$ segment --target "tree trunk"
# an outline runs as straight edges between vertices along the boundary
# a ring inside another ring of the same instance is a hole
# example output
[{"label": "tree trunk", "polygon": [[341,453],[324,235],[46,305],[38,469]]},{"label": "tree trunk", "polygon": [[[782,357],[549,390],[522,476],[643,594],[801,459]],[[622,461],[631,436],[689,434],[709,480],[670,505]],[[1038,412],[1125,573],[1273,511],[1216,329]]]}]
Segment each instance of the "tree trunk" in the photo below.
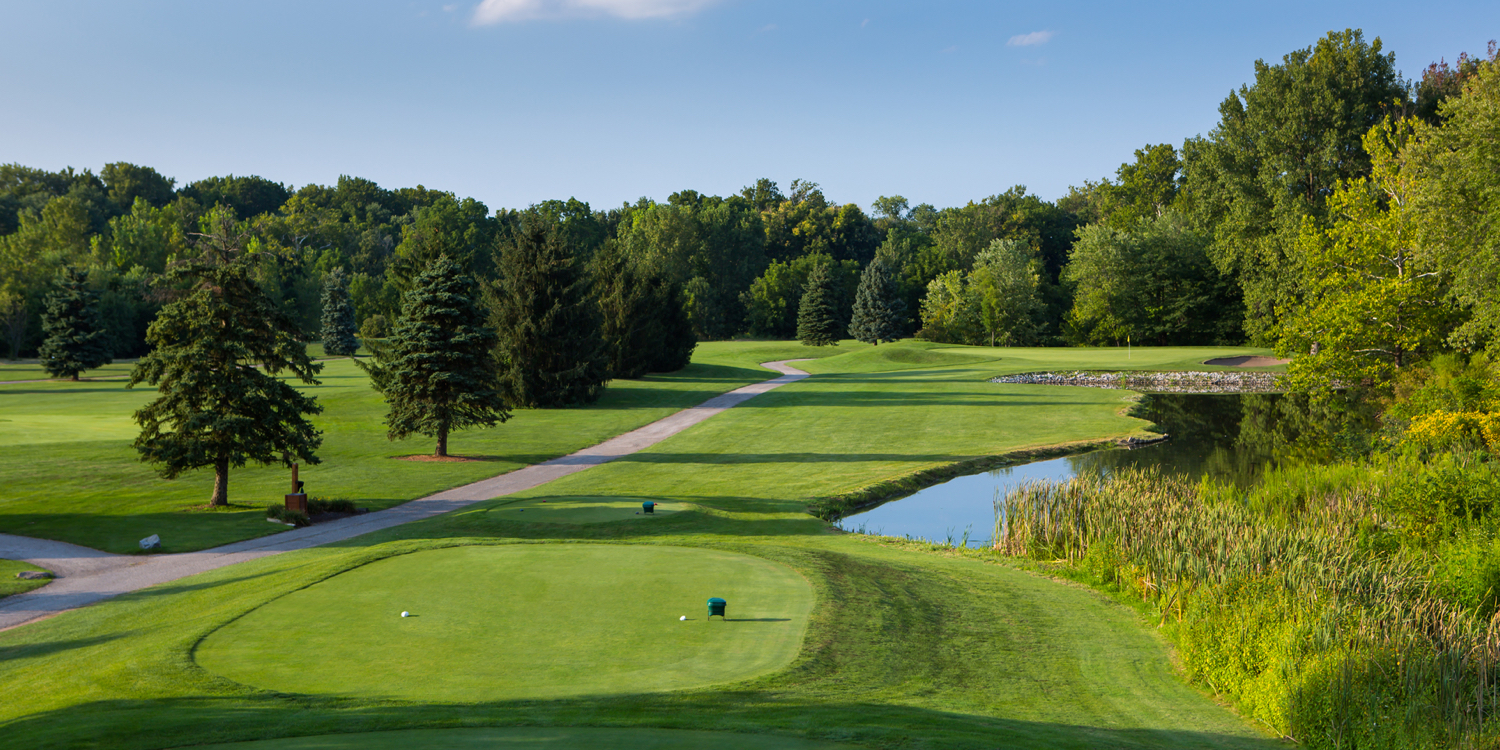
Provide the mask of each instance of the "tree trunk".
[{"label": "tree trunk", "polygon": [[79,373],[75,372],[76,373],[73,373],[71,377],[71,381],[75,382],[79,382],[80,378],[79,377]]},{"label": "tree trunk", "polygon": [[222,507],[227,506],[227,499],[229,476],[229,460],[227,455],[220,455],[215,464],[215,482],[212,497],[210,503],[210,507]]},{"label": "tree trunk", "polygon": [[437,436],[437,443],[434,455],[436,457],[447,457],[447,445],[448,431],[446,427],[440,427]]}]

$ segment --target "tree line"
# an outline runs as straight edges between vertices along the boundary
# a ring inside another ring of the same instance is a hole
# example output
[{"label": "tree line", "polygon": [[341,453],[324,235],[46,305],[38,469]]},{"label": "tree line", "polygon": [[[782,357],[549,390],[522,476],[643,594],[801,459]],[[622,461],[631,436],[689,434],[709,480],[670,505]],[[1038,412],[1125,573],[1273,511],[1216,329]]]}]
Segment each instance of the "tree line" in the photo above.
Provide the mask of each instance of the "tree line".
[{"label": "tree line", "polygon": [[[669,304],[680,306],[695,340],[753,337],[832,341],[852,333],[862,275],[876,267],[886,294],[878,306],[890,335],[979,345],[1257,344],[1296,354],[1306,383],[1388,380],[1406,364],[1445,351],[1493,347],[1500,321],[1493,290],[1500,274],[1493,228],[1493,163],[1484,145],[1493,129],[1494,53],[1428,65],[1418,80],[1404,80],[1380,42],[1346,29],[1273,62],[1256,61],[1254,78],[1224,99],[1216,128],[1180,144],[1146,144],[1110,178],[1086,182],[1053,202],[1016,187],[965,205],[941,209],[886,195],[866,209],[829,200],[815,182],[759,180],[731,196],[709,196],[690,189],[601,211],[575,199],[546,201],[524,209],[498,209],[425,186],[390,190],[354,176],[296,189],[259,177],[213,177],[182,186],[148,167],[113,162],[97,173],[0,165],[0,327],[9,356],[43,355],[54,294],[89,296],[99,312],[98,348],[126,358],[147,353],[146,328],[171,294],[168,268],[188,257],[214,211],[224,210],[249,227],[257,282],[306,336],[314,338],[325,313],[320,291],[331,276],[343,280],[357,333],[374,340],[389,334],[417,274],[444,254],[487,288],[506,283],[503,249],[542,220],[587,278],[586,288],[614,338],[657,337],[661,325],[634,318]],[[638,375],[646,366],[616,348],[612,372]],[[825,319],[804,321],[804,299]]]}]

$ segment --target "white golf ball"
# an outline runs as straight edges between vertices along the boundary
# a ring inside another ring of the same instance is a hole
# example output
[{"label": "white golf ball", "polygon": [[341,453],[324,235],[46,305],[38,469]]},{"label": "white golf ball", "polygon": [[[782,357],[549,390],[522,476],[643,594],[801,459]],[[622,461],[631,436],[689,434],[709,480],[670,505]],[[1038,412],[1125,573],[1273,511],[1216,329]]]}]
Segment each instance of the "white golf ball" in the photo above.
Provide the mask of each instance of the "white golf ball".
[{"label": "white golf ball", "polygon": [[687,619],[686,616],[681,616],[680,619],[680,621],[684,621]]},{"label": "white golf ball", "polygon": [[405,618],[409,616],[409,612],[405,611],[401,612],[401,617]]}]

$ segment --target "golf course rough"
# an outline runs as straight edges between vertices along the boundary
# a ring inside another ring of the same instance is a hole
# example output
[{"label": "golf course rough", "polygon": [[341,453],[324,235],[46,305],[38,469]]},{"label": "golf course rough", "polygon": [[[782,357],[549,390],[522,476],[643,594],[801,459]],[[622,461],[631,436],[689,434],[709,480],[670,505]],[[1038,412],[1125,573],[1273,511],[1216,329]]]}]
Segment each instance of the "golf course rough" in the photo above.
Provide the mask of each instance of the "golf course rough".
[{"label": "golf course rough", "polygon": [[[249,686],[280,692],[423,701],[480,702],[667,691],[743,680],[780,669],[792,661],[800,647],[814,599],[812,586],[794,570],[759,557],[707,549],[646,545],[544,543],[451,547],[386,558],[333,577],[270,602],[207,636],[194,653],[203,668]],[[729,600],[729,620],[706,621],[706,600],[713,595]]]}]

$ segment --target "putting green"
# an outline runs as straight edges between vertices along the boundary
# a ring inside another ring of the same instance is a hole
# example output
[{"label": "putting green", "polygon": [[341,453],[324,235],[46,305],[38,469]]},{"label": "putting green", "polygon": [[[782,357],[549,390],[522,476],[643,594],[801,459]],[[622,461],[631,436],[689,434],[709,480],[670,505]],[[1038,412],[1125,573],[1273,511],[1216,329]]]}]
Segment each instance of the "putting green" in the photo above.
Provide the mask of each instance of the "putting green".
[{"label": "putting green", "polygon": [[429,750],[478,750],[492,748],[515,750],[562,748],[590,748],[594,750],[848,750],[852,745],[809,741],[788,737],[731,733],[648,729],[577,728],[522,728],[414,730],[316,736],[201,746],[197,750],[406,750],[411,747]]},{"label": "putting green", "polygon": [[[282,597],[216,630],[199,645],[195,658],[204,668],[247,685],[285,693],[328,694],[426,701],[469,702],[664,691],[741,680],[786,666],[798,652],[813,602],[812,586],[796,572],[763,558],[704,549],[637,545],[567,544],[515,544],[445,548],[382,559]],[[714,595],[729,600],[729,620],[707,619],[706,600]]]},{"label": "putting green", "polygon": [[[534,523],[586,524],[627,520],[638,520],[646,522],[676,514],[691,508],[689,504],[656,500],[652,498],[555,496],[520,500],[479,511],[496,520],[509,520]],[[649,500],[656,503],[651,514],[643,514],[642,503]]]}]

